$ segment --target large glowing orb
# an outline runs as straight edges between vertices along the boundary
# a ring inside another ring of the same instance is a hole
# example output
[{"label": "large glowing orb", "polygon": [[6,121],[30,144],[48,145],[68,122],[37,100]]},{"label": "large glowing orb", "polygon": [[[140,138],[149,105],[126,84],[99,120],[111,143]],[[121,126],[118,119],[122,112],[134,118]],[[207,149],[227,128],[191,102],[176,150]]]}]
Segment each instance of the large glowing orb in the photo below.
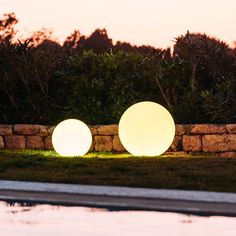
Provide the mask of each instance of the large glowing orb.
[{"label": "large glowing orb", "polygon": [[121,142],[127,151],[136,156],[155,156],[160,155],[168,149],[172,143],[175,135],[175,124],[173,119],[169,112],[162,106],[156,103],[148,101],[144,101],[133,105],[126,110],[122,116],[119,123],[119,135]]},{"label": "large glowing orb", "polygon": [[75,119],[69,119],[63,121],[56,126],[53,132],[52,137],[52,143],[54,148],[56,152],[63,156],[82,156],[86,154],[89,150],[91,146],[92,142],[92,135],[90,130],[86,124],[79,120]]}]

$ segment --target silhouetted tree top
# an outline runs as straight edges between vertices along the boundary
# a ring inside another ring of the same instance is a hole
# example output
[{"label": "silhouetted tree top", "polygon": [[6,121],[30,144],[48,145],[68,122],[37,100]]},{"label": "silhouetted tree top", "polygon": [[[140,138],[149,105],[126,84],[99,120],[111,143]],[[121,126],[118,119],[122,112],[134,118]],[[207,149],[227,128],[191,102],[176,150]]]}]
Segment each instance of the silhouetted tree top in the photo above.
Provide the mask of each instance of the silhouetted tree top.
[{"label": "silhouetted tree top", "polygon": [[18,21],[14,13],[9,13],[0,17],[0,122],[9,123],[56,123],[61,120],[71,117],[78,117],[90,123],[96,124],[95,122],[106,124],[117,122],[124,110],[132,104],[144,100],[153,100],[165,105],[172,111],[176,121],[188,123],[199,122],[207,123],[211,120],[220,123],[229,122],[235,123],[236,105],[236,50],[229,47],[226,43],[203,34],[189,32],[176,38],[173,54],[169,48],[163,50],[146,45],[138,46],[132,45],[128,42],[121,42],[113,43],[105,29],[97,29],[88,37],[83,35],[77,30],[67,37],[64,44],[60,45],[52,35],[52,31],[45,29],[34,32],[29,38],[17,40],[15,26]]},{"label": "silhouetted tree top", "polygon": [[187,32],[187,33],[176,38],[176,41],[174,47],[173,56],[178,58],[184,63],[190,64],[191,72],[191,86],[193,91],[197,86],[198,77],[204,80],[203,86],[210,88],[222,74],[230,76],[232,70],[235,63],[234,62],[236,55],[233,49],[229,47],[226,43],[220,40],[210,37],[205,34],[195,33],[191,33]]},{"label": "silhouetted tree top", "polygon": [[80,31],[79,30],[75,30],[72,34],[67,37],[63,44],[63,48],[70,49],[75,49],[79,46],[79,42],[81,37]]},{"label": "silhouetted tree top", "polygon": [[15,13],[6,13],[8,14],[3,14],[2,18],[0,20],[0,43],[6,42],[11,43],[15,36],[17,32],[14,27],[18,23],[18,19],[16,17]]},{"label": "silhouetted tree top", "polygon": [[151,46],[147,46],[145,45],[139,46],[131,45],[130,43],[126,42],[117,41],[117,42],[113,47],[113,51],[117,51],[132,52],[138,52],[142,54],[148,55],[152,55],[157,54],[161,51],[163,50],[156,48],[155,48]]},{"label": "silhouetted tree top", "polygon": [[[126,42],[117,41],[114,45],[111,39],[108,35],[106,29],[97,29],[88,37],[81,34],[79,30],[76,30],[66,38],[62,46],[52,37],[52,31],[45,29],[34,32],[29,38],[23,40],[29,40],[32,47],[39,47],[47,49],[50,48],[60,48],[68,52],[72,51],[77,52],[81,52],[84,50],[92,50],[97,53],[100,53],[113,51],[138,52],[142,54],[149,55],[157,54],[163,50],[148,45],[136,46]],[[194,60],[199,57],[214,57],[222,60],[222,55],[226,59],[225,63],[229,63],[229,55],[235,58],[236,49],[229,48],[226,43],[217,39],[210,37],[205,34],[187,32],[187,33],[176,38],[173,53],[171,56]],[[6,44],[15,42],[17,45],[16,35],[17,31],[14,26],[18,23],[15,13],[8,13],[1,16],[0,21],[0,43]]]},{"label": "silhouetted tree top", "polygon": [[[72,50],[80,52],[84,50],[92,50],[97,53],[100,53],[112,51],[119,51],[121,50],[127,52],[139,52],[143,54],[152,54],[159,53],[161,50],[148,45],[136,46],[131,44],[127,42],[118,41],[114,46],[112,40],[108,35],[106,29],[96,29],[91,35],[87,37],[81,34],[79,30],[75,30],[73,33],[66,38],[62,46],[63,49],[71,51]],[[52,31],[45,28],[34,32],[29,38],[25,39],[25,41],[29,41],[29,44],[33,47],[48,49],[51,48],[57,48],[61,47],[57,41],[52,37]],[[15,37],[17,32],[14,28],[18,21],[14,13],[4,14],[0,22],[0,39],[6,41],[12,42]]]},{"label": "silhouetted tree top", "polygon": [[59,50],[61,47],[59,43],[53,38],[52,34],[52,30],[46,29],[47,28],[42,28],[42,30],[37,31],[33,32],[32,36],[26,40],[28,41],[30,46],[35,48],[44,50],[45,51]]},{"label": "silhouetted tree top", "polygon": [[224,42],[220,40],[210,37],[205,34],[197,33],[190,33],[188,32],[184,35],[182,35],[176,38],[176,41],[174,47],[174,55],[182,56],[183,57],[187,56],[203,54],[210,53],[214,51],[219,53],[227,53],[231,50],[228,45]]},{"label": "silhouetted tree top", "polygon": [[78,44],[79,49],[91,49],[95,52],[97,53],[101,53],[109,51],[112,47],[113,46],[112,41],[113,40],[108,37],[106,29],[97,29],[88,37],[82,36],[79,41]]}]

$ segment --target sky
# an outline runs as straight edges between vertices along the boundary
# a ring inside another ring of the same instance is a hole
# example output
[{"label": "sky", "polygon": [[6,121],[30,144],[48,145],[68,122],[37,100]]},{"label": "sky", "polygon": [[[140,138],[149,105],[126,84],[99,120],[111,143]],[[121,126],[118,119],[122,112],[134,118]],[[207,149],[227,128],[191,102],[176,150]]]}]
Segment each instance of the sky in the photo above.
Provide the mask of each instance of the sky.
[{"label": "sky", "polygon": [[236,0],[136,0],[0,0],[0,14],[14,12],[19,20],[17,28],[19,31],[19,36],[30,36],[31,32],[46,28],[53,30],[53,35],[61,42],[76,29],[82,34],[88,36],[97,28],[105,28],[112,39],[114,44],[117,40],[128,42],[137,45],[149,45],[160,48],[165,48],[173,45],[175,38],[186,33],[187,31],[205,33],[211,36],[221,39],[231,45],[236,41]]}]

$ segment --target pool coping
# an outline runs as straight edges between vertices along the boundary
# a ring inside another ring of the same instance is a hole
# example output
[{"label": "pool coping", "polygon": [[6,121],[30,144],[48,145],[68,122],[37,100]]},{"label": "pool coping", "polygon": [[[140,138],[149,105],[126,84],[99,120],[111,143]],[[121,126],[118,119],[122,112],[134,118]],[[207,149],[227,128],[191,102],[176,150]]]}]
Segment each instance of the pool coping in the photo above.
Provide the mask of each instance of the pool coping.
[{"label": "pool coping", "polygon": [[157,210],[162,211],[169,211],[189,213],[199,214],[230,215],[236,216],[236,194],[234,193],[213,192],[199,191],[164,189],[154,189],[127,187],[105,186],[52,183],[30,182],[16,181],[0,180],[0,200],[11,201],[27,201],[40,203],[44,203],[68,205],[78,205],[102,207],[115,207],[127,209]]}]

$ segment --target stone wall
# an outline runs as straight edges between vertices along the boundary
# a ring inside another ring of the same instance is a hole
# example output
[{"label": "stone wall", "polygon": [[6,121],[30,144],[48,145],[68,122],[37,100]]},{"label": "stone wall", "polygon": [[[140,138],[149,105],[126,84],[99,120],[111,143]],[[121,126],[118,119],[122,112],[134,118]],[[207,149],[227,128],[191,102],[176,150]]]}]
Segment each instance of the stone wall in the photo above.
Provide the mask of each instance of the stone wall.
[{"label": "stone wall", "polygon": [[[236,157],[236,124],[224,124],[220,125],[210,124],[196,124],[192,125],[176,125],[176,133],[174,141],[168,151],[177,154],[182,154],[189,153],[193,154],[208,153],[214,153],[214,155],[222,157]],[[0,125],[0,149],[52,149],[51,137],[54,127],[52,126],[48,126],[24,124],[17,124],[15,125]],[[118,132],[118,125],[98,125],[90,127],[93,137],[93,145],[89,151],[126,152],[119,139]]]}]

